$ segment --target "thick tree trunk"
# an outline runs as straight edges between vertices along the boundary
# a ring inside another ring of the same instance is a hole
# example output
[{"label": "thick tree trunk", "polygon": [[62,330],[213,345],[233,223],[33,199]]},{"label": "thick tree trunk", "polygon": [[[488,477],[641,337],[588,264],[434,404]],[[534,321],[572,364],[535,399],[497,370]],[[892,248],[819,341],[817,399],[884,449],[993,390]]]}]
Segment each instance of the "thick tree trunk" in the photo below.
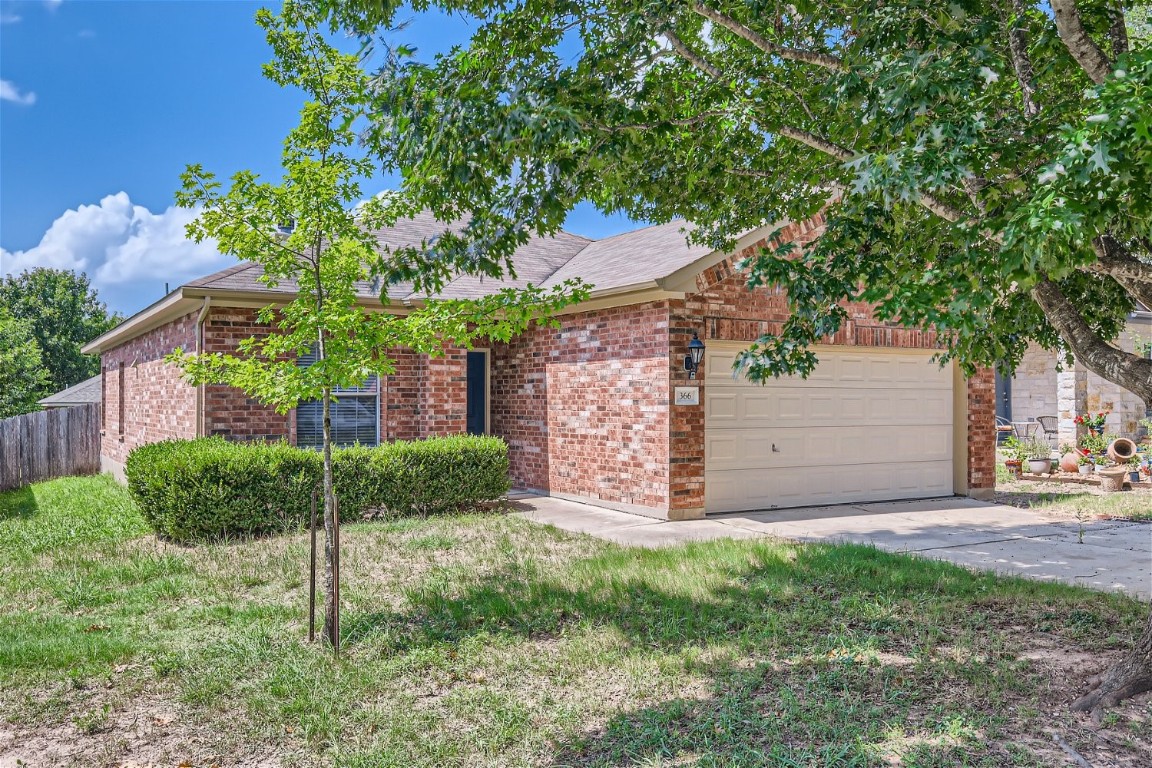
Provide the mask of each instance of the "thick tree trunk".
[{"label": "thick tree trunk", "polygon": [[1111,72],[1111,62],[1085,29],[1076,0],[1051,0],[1051,6],[1054,12],[1058,34],[1065,46],[1074,58],[1093,81],[1098,84],[1102,83]]},{"label": "thick tree trunk", "polygon": [[1109,343],[1094,332],[1084,320],[1079,308],[1066,297],[1056,284],[1048,280],[1041,280],[1032,290],[1032,295],[1043,310],[1048,320],[1060,335],[1077,361],[1093,372],[1135,394],[1147,403],[1152,403],[1152,360],[1125,352]]},{"label": "thick tree trunk", "polygon": [[[1078,362],[1102,377],[1133,392],[1147,403],[1152,403],[1152,361],[1123,351],[1106,342],[1091,330],[1074,304],[1068,300],[1054,283],[1044,279],[1033,288],[1032,294],[1045,313],[1049,321],[1062,337]],[[1094,720],[1099,721],[1104,708],[1114,705],[1124,699],[1152,689],[1152,613],[1136,645],[1119,662],[1091,680],[1091,691],[1073,704],[1073,709],[1091,713]]]},{"label": "thick tree trunk", "polygon": [[1135,647],[1128,652],[1122,659],[1105,671],[1090,680],[1091,691],[1073,703],[1072,710],[1091,713],[1094,720],[1099,721],[1103,710],[1133,696],[1152,690],[1152,613]]}]

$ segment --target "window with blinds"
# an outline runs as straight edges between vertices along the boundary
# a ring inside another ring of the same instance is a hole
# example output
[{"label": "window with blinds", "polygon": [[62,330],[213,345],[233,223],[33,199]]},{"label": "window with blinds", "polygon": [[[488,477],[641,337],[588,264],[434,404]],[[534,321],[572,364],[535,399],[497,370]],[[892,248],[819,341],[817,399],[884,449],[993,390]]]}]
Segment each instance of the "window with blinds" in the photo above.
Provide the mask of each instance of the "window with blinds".
[{"label": "window with blinds", "polygon": [[[348,447],[356,444],[374,446],[379,444],[379,418],[378,379],[373,375],[360,386],[333,390],[334,399],[331,405],[331,424],[333,445],[340,447]],[[296,441],[298,446],[319,449],[323,443],[322,401],[317,400],[300,402],[296,410]],[[306,367],[316,361],[314,354],[300,356],[296,364]]]}]

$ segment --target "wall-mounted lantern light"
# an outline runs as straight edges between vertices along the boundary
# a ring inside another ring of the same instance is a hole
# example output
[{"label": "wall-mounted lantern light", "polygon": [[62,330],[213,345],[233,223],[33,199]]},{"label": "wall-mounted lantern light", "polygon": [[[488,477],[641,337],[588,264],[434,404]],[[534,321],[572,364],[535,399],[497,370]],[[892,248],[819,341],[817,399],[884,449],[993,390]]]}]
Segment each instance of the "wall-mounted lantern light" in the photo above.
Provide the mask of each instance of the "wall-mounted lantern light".
[{"label": "wall-mounted lantern light", "polygon": [[697,371],[705,350],[705,345],[698,339],[698,334],[694,331],[688,346],[689,353],[684,357],[684,368],[689,374],[689,379],[695,379]]}]

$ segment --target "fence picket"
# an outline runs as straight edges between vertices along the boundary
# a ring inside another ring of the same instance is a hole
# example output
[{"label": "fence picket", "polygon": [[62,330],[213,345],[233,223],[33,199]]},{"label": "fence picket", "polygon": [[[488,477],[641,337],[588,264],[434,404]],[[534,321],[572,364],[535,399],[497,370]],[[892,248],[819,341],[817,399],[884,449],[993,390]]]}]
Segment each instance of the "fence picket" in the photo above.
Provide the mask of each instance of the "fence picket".
[{"label": "fence picket", "polygon": [[0,420],[0,491],[18,488],[32,483],[63,476],[93,474],[99,471],[99,420],[100,403],[93,403],[74,407],[37,412]]}]

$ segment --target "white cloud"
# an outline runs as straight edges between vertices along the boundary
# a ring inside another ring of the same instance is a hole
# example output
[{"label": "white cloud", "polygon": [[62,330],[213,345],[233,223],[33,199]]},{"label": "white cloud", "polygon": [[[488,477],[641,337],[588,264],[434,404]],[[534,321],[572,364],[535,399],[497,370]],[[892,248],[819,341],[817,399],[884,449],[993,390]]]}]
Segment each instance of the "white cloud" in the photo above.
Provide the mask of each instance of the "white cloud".
[{"label": "white cloud", "polygon": [[51,11],[54,11],[59,8],[62,4],[64,0],[43,0],[43,4]]},{"label": "white cloud", "polygon": [[15,24],[21,21],[22,17],[14,13],[0,12],[0,24]]},{"label": "white cloud", "polygon": [[11,252],[0,248],[0,273],[15,274],[38,266],[85,271],[101,295],[114,308],[132,312],[162,296],[164,283],[173,287],[236,263],[234,259],[218,253],[213,242],[198,243],[186,239],[185,228],[197,215],[195,211],[172,207],[158,214],[132,203],[126,192],[104,197],[97,205],[86,205],[67,211],[53,222],[38,245],[23,251]]},{"label": "white cloud", "polygon": [[37,95],[33,92],[22,93],[17,85],[11,81],[0,79],[0,100],[10,101],[22,105],[31,105],[35,103]]}]

